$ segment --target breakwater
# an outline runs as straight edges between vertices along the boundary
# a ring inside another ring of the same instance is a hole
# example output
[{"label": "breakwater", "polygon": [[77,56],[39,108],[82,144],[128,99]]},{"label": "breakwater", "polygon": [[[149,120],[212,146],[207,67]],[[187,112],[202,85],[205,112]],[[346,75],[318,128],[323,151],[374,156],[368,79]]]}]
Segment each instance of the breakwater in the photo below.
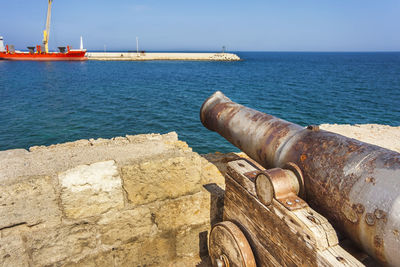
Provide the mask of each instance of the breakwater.
[{"label": "breakwater", "polygon": [[158,60],[176,60],[209,61],[239,61],[240,59],[236,54],[228,53],[144,53],[142,52],[138,53],[134,52],[104,52],[105,53],[97,52],[88,52],[87,56],[89,60],[108,60],[113,61],[117,60],[124,61],[135,61]]}]

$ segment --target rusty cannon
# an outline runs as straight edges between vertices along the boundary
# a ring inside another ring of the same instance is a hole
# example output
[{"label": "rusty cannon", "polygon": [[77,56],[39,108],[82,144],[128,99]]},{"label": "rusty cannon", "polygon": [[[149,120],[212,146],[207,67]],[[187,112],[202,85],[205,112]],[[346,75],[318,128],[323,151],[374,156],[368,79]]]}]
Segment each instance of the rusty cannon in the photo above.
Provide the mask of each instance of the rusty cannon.
[{"label": "rusty cannon", "polygon": [[396,152],[330,132],[321,130],[316,126],[304,127],[246,107],[233,102],[218,90],[203,103],[200,113],[201,122],[207,128],[218,133],[249,156],[251,158],[229,163],[226,178],[224,221],[214,226],[210,234],[209,243],[209,252],[214,266],[271,266],[304,265],[348,266],[363,265],[362,261],[340,246],[338,235],[349,239],[381,265],[400,266],[400,154]]}]

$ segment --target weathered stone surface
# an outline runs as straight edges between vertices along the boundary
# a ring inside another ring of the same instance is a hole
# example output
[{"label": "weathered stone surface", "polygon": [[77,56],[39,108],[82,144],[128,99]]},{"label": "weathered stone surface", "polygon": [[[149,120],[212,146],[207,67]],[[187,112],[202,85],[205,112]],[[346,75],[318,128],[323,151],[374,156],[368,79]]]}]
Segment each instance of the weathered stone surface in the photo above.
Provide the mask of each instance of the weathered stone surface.
[{"label": "weathered stone surface", "polygon": [[194,153],[185,153],[184,156],[170,157],[145,161],[135,165],[130,165],[122,167],[122,171],[123,186],[131,203],[135,205],[139,205],[169,198],[174,198],[193,193],[200,190],[201,186],[200,182],[201,178],[201,157]]},{"label": "weathered stone surface", "polygon": [[66,267],[94,267],[105,266],[103,267],[115,266],[115,260],[114,251],[103,251],[105,252],[100,252],[82,259],[79,261],[72,259],[68,261],[64,264],[61,266]]},{"label": "weathered stone surface", "polygon": [[18,234],[14,236],[2,237],[0,239],[0,266],[4,267],[13,266],[29,266],[29,261],[27,253],[25,251],[22,239]]},{"label": "weathered stone surface", "polygon": [[92,251],[97,249],[96,234],[96,229],[93,225],[85,224],[74,224],[70,225],[65,225],[44,230],[42,229],[35,231],[22,233],[24,239],[26,244],[27,252],[31,257],[33,266],[44,266],[62,262],[69,258],[77,261],[89,255]]},{"label": "weathered stone surface", "polygon": [[211,229],[210,224],[207,224],[198,226],[189,227],[179,230],[176,235],[176,251],[177,257],[196,257],[206,256],[208,252],[207,248],[208,244],[208,234]]},{"label": "weathered stone surface", "polygon": [[[91,145],[89,141],[85,139],[81,139],[81,140],[74,141],[72,142],[68,142],[60,144],[54,144],[44,148],[49,149],[53,149],[57,148],[58,149],[63,148],[67,149],[72,147],[76,147],[89,146]],[[31,151],[33,150],[31,149],[30,149]]]},{"label": "weathered stone surface", "polygon": [[102,146],[111,144],[111,140],[110,139],[106,139],[100,138],[96,139],[90,138],[92,139],[89,139],[90,144],[93,146]]},{"label": "weathered stone surface", "polygon": [[66,146],[62,144],[54,145],[50,147],[43,146],[30,152],[22,150],[0,153],[0,184],[13,180],[19,181],[21,177],[32,176],[43,176],[45,175],[52,176],[80,165],[91,164],[112,159],[120,166],[136,161],[137,162],[147,158],[159,157],[169,153],[177,153],[185,151],[181,147],[184,142],[172,140],[176,137],[176,133],[168,133],[170,134],[158,135],[157,140],[153,140],[151,135],[143,135],[142,141],[127,144],[105,139],[95,144],[86,145],[86,140],[78,141],[78,145],[75,144]]},{"label": "weathered stone surface", "polygon": [[138,207],[132,210],[120,211],[115,211],[104,214],[98,222],[100,235],[101,240],[103,244],[112,245],[136,241],[140,237],[148,237],[155,234],[157,230],[157,226],[152,221],[152,216],[149,208],[141,206],[143,207]]},{"label": "weathered stone surface", "polygon": [[170,262],[164,266],[175,267],[211,267],[212,265],[210,260],[209,257],[205,257],[201,258],[196,256],[194,257],[178,257],[171,262]]},{"label": "weathered stone surface", "polygon": [[211,183],[215,183],[223,187],[225,183],[225,179],[224,177],[227,171],[227,163],[231,161],[239,159],[241,155],[236,153],[232,153],[224,154],[216,152],[217,153],[213,153],[202,155],[203,159],[202,164],[202,169],[201,167],[203,173],[202,178],[202,183],[205,184]]},{"label": "weathered stone surface", "polygon": [[228,160],[223,154],[201,156],[191,150],[185,142],[179,141],[175,132],[164,135],[155,134],[135,136],[119,137],[111,139],[86,140],[35,148],[30,152],[23,150],[0,152],[0,237],[0,265],[13,266],[193,266],[203,263],[198,256],[204,254],[210,224],[220,220],[217,214],[221,213],[222,207],[224,162]]},{"label": "weathered stone surface", "polygon": [[65,265],[69,267],[104,266],[116,266],[121,267],[144,266],[148,267],[153,266],[175,266],[168,263],[171,262],[175,259],[175,253],[174,238],[156,237],[139,242],[131,243],[117,247],[109,251],[100,253],[81,260],[77,262],[71,261]]},{"label": "weathered stone surface", "polygon": [[176,132],[169,132],[171,133],[163,134],[164,135],[158,134],[153,134],[155,133],[149,134],[130,135],[126,135],[126,138],[132,143],[140,143],[148,141],[166,141],[173,142],[178,141],[178,137]]},{"label": "weathered stone surface", "polygon": [[0,151],[0,158],[4,157],[4,158],[8,157],[12,157],[21,156],[25,155],[29,153],[27,150],[23,149],[12,149],[10,150]]},{"label": "weathered stone surface", "polygon": [[[159,266],[172,260],[175,258],[175,245],[173,237],[156,237],[158,238],[149,239],[140,244],[140,248],[138,251],[138,256],[136,259],[136,263],[147,266]],[[130,256],[125,254],[125,258],[121,256],[123,255],[119,255],[121,266],[133,266],[129,263],[133,261],[134,263],[135,259],[129,260]]]},{"label": "weathered stone surface", "polygon": [[155,222],[158,226],[159,230],[166,231],[177,229],[183,226],[195,225],[208,223],[210,220],[210,194],[205,190],[193,195],[185,196],[173,200],[169,200],[157,203],[151,207]]},{"label": "weathered stone surface", "polygon": [[113,143],[117,145],[121,145],[128,144],[129,142],[129,141],[126,137],[122,137],[118,136],[120,137],[115,137],[111,139]]},{"label": "weathered stone surface", "polygon": [[61,217],[61,212],[57,204],[57,198],[50,177],[46,176],[40,177],[28,177],[12,184],[2,185],[0,192],[0,228],[12,227],[21,224],[34,225],[45,222],[49,224],[53,222],[59,222]]},{"label": "weathered stone surface", "polygon": [[87,165],[81,165],[60,174],[58,176],[61,187],[61,197],[64,214],[70,218],[82,218],[101,214],[113,208],[116,209],[120,209],[124,206],[121,180],[114,161],[105,161]]}]

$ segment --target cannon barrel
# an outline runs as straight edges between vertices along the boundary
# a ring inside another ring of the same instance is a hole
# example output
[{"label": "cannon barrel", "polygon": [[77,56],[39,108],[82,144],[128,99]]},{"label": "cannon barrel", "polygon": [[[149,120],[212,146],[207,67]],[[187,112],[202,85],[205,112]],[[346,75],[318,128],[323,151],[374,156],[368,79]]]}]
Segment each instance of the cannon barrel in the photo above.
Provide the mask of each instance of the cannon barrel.
[{"label": "cannon barrel", "polygon": [[344,233],[378,261],[386,265],[400,266],[400,154],[396,152],[330,132],[321,130],[316,126],[303,127],[264,113],[254,110],[233,102],[222,93],[217,91],[204,102],[201,108],[200,117],[201,121],[206,128],[217,132],[256,161],[266,168],[281,167],[290,162],[297,164],[303,173],[305,190],[307,202],[315,209],[325,216],[337,229]]}]

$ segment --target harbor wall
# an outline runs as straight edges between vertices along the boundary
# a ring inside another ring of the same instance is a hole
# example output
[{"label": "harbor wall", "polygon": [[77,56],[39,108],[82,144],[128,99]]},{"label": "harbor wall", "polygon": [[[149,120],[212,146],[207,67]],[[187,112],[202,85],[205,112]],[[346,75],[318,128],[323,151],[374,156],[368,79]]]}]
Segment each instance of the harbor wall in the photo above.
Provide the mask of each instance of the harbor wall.
[{"label": "harbor wall", "polygon": [[32,147],[28,150],[21,149],[0,151],[0,266],[197,266],[207,266],[207,261],[201,258],[207,255],[207,238],[211,225],[222,219],[224,161],[238,157],[234,154],[200,155],[192,151],[186,143],[178,140],[175,132],[163,135],[155,134],[120,137],[110,139],[84,140],[45,147]]},{"label": "harbor wall", "polygon": [[239,61],[240,59],[236,54],[228,53],[151,53],[121,52],[88,52],[87,56],[89,60],[110,60],[135,61],[158,60],[188,60],[211,61]]}]

